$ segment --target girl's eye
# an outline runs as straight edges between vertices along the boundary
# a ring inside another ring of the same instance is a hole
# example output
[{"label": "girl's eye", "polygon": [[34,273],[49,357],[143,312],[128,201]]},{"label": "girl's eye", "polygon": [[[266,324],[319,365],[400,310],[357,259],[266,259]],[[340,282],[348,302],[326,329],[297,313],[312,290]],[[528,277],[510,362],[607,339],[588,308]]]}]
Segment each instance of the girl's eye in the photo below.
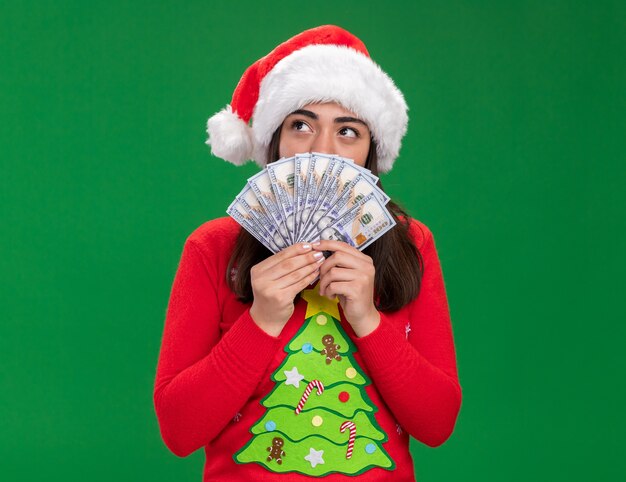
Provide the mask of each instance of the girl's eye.
[{"label": "girl's eye", "polygon": [[296,120],[292,122],[291,127],[297,131],[302,132],[306,132],[311,130],[308,125],[304,122],[300,120]]},{"label": "girl's eye", "polygon": [[347,137],[356,138],[360,137],[360,136],[359,132],[355,129],[350,127],[344,127],[340,129],[339,133]]}]

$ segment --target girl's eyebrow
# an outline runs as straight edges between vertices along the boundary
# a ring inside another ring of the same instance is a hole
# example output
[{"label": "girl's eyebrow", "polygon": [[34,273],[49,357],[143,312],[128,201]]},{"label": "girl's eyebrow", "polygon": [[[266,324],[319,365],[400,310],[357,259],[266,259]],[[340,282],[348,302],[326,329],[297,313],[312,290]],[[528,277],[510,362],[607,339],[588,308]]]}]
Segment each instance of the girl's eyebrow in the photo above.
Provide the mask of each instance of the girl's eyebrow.
[{"label": "girl's eyebrow", "polygon": [[[338,117],[334,119],[334,123],[341,123],[350,122],[359,123],[367,127],[367,124],[363,121],[357,118],[346,116],[342,117]],[[288,115],[293,115],[300,114],[315,120],[318,120],[318,115],[311,111],[303,109],[299,109],[294,111]]]},{"label": "girl's eyebrow", "polygon": [[317,114],[311,111],[302,109],[298,109],[298,110],[293,111],[290,115],[300,114],[308,117],[312,119],[317,120],[318,118]]},{"label": "girl's eyebrow", "polygon": [[359,123],[364,125],[367,126],[367,124],[363,121],[357,118],[351,117],[339,117],[334,119],[335,124],[336,123],[341,123],[350,122]]}]

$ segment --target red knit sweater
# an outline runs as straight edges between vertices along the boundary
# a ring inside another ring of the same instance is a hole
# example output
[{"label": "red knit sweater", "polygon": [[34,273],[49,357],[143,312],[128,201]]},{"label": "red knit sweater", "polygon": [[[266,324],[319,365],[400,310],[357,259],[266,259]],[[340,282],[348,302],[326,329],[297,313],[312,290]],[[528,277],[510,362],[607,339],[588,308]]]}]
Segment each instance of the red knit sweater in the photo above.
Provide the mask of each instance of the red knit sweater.
[{"label": "red knit sweater", "polygon": [[[154,387],[154,404],[163,440],[174,454],[184,457],[204,446],[206,457],[203,481],[304,481],[312,478],[295,473],[273,473],[256,463],[237,464],[232,457],[251,437],[249,429],[266,411],[259,401],[276,386],[270,377],[287,355],[283,348],[299,329],[304,319],[306,301],[299,298],[293,315],[278,337],[270,336],[258,327],[248,313],[251,305],[238,302],[226,283],[227,265],[240,227],[233,219],[226,217],[206,222],[194,231],[186,240],[172,288],[166,316]],[[457,372],[453,335],[443,277],[432,233],[423,223],[412,219],[410,233],[425,260],[420,296],[397,312],[381,312],[381,323],[373,332],[361,338],[357,337],[341,312],[341,325],[356,345],[355,359],[373,382],[364,388],[378,410],[374,417],[389,438],[384,447],[397,466],[392,472],[376,467],[355,477],[365,481],[383,480],[415,481],[413,463],[409,450],[409,435],[433,448],[445,442],[454,429],[462,398]],[[332,473],[323,478],[328,481],[347,481],[355,476]]]}]

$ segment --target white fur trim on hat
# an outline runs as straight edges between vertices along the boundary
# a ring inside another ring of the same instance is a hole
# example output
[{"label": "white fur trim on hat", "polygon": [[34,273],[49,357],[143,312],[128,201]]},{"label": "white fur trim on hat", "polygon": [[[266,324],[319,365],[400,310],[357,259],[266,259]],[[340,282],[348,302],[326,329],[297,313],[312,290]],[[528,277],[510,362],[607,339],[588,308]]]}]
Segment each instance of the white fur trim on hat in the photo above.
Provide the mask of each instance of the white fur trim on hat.
[{"label": "white fur trim on hat", "polygon": [[205,143],[211,146],[211,153],[236,165],[241,165],[253,158],[255,149],[253,136],[250,126],[233,112],[231,105],[227,105],[226,107],[209,118],[207,122],[207,132],[209,137]]},{"label": "white fur trim on hat", "polygon": [[399,153],[402,139],[407,130],[408,118],[408,108],[403,95],[388,75],[371,59],[353,49],[343,46],[314,44],[297,50],[277,63],[261,82],[259,96],[252,118],[252,130],[254,137],[253,158],[261,167],[266,164],[267,148],[274,132],[290,113],[310,103],[323,102],[337,102],[355,114],[367,124],[377,144],[378,172],[388,172]]}]

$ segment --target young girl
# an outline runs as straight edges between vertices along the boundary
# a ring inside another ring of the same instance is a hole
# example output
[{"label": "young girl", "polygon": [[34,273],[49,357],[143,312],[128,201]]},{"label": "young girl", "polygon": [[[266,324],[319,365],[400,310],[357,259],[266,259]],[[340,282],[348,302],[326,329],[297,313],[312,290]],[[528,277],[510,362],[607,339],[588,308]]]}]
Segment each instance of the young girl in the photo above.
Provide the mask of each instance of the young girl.
[{"label": "young girl", "polygon": [[[408,436],[434,448],[446,441],[454,429],[462,398],[444,281],[432,233],[390,200],[387,207],[398,224],[362,252],[340,240],[293,244],[274,255],[229,216],[203,223],[186,240],[169,300],[154,389],[154,402],[162,436],[170,451],[183,458],[203,446],[206,456],[204,481],[308,480],[315,475],[334,482],[354,477],[364,480],[415,481]],[[391,170],[408,122],[405,99],[389,77],[371,59],[362,41],[336,26],[323,26],[303,32],[285,42],[247,69],[234,92],[232,103],[207,121],[212,153],[238,165],[253,158],[260,166],[302,152],[318,152],[346,157],[377,174]]]}]

